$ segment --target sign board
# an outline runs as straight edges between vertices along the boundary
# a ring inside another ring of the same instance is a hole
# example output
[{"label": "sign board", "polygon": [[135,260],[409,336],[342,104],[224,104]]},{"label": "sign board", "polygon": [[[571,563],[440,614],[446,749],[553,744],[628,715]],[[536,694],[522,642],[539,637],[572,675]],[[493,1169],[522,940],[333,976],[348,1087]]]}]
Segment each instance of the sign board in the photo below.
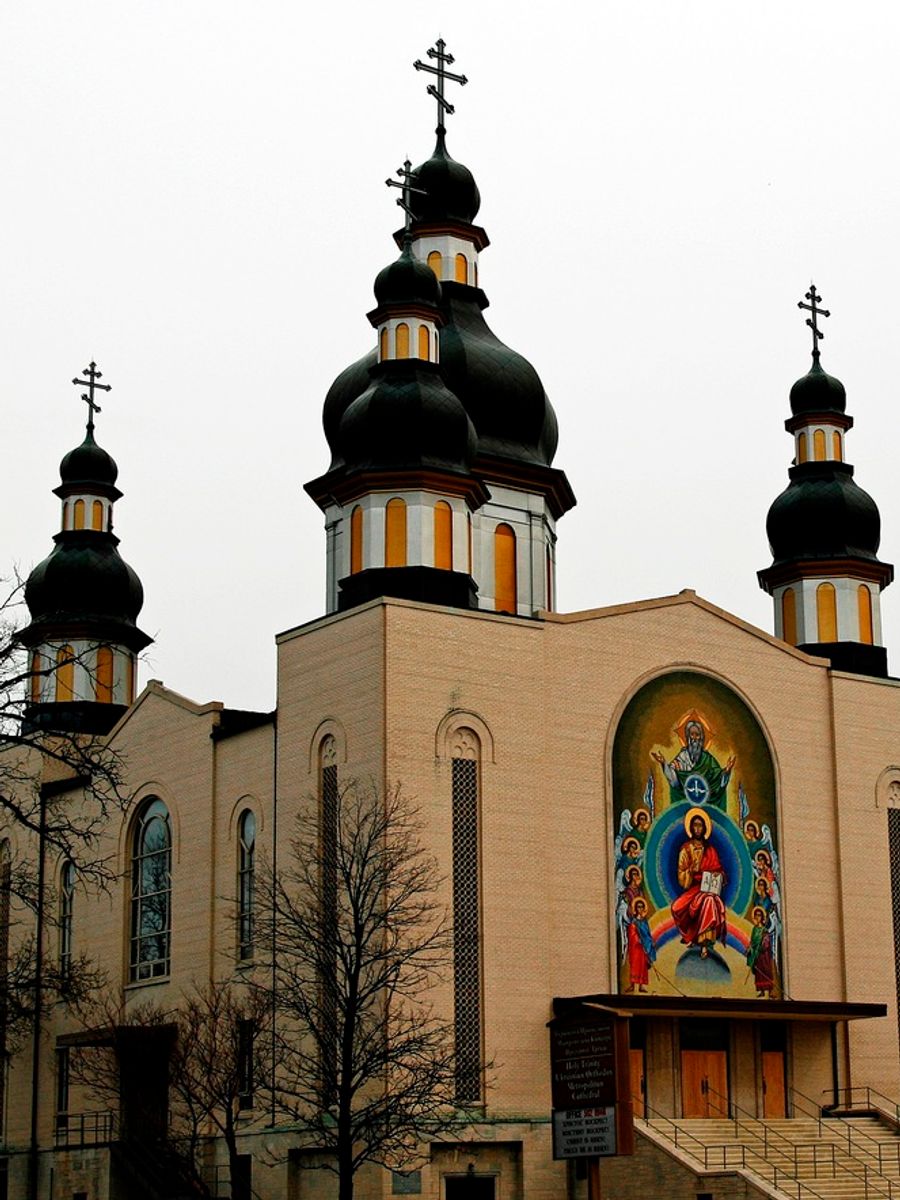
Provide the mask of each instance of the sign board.
[{"label": "sign board", "polygon": [[567,1024],[552,1024],[550,1029],[552,1105],[554,1109],[593,1108],[616,1103],[616,1027],[613,1018],[589,1023]]},{"label": "sign board", "polygon": [[633,1105],[631,1091],[628,1020],[614,1014],[583,1017],[557,1018],[550,1022],[551,1080],[555,1158],[583,1157],[589,1160],[602,1156],[634,1154]]},{"label": "sign board", "polygon": [[605,1106],[560,1110],[553,1111],[553,1159],[612,1156],[617,1154],[616,1123],[616,1106]]}]

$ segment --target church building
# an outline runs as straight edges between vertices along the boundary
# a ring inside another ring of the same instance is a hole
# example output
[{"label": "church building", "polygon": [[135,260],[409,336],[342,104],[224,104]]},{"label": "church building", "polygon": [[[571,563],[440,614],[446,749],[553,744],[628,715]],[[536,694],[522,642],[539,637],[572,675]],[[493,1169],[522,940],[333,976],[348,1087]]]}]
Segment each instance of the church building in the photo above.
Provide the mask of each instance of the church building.
[{"label": "church building", "polygon": [[[556,456],[558,419],[533,366],[488,326],[489,248],[474,174],[447,150],[451,57],[440,40],[428,54],[439,123],[431,156],[398,174],[403,225],[375,282],[370,351],[339,371],[323,403],[329,460],[305,489],[324,516],[325,613],[277,635],[277,708],[264,714],[182,696],[153,680],[137,692],[142,584],[120,554],[112,523],[119,471],[94,429],[95,364],[84,374],[91,404],[85,440],[61,460],[56,545],[26,583],[30,622],[17,635],[33,671],[25,718],[33,731],[102,736],[123,762],[131,804],[102,834],[116,877],[105,893],[73,879],[71,863],[47,860],[45,957],[85,955],[123,996],[122,1026],[141,1005],[174,1006],[195,981],[236,977],[265,948],[266,928],[253,920],[253,872],[287,855],[297,813],[321,810],[340,783],[365,778],[415,797],[453,925],[453,959],[435,1001],[453,1027],[458,1124],[422,1141],[421,1161],[407,1174],[368,1164],[355,1180],[359,1200],[411,1194],[434,1200],[548,1200],[832,1196],[838,1176],[889,1199],[899,1188],[900,682],[890,676],[879,602],[894,568],[880,559],[878,506],[855,480],[846,389],[820,363],[821,296],[805,293],[813,361],[797,381],[771,379],[771,420],[785,419],[787,484],[765,518],[772,556],[757,578],[774,603],[771,629],[760,630],[689,591],[569,614],[556,609],[556,568],[575,495]],[[2,1099],[0,1197],[57,1200],[176,1199],[130,1152],[122,1133],[151,1102],[166,1113],[166,1054],[122,1048],[121,1094],[101,1101],[68,1071],[84,1027],[59,1003],[9,1057]],[[613,1018],[626,1030],[634,1156],[603,1158],[598,1185],[583,1157],[554,1157],[549,1024]],[[249,1091],[236,1131],[254,1198],[300,1200],[339,1194],[302,1128],[272,1122],[266,1097]],[[225,1143],[212,1132],[204,1151],[211,1196],[230,1196]],[[54,796],[78,807],[83,779],[55,781]],[[798,373],[808,353],[798,331]]]}]

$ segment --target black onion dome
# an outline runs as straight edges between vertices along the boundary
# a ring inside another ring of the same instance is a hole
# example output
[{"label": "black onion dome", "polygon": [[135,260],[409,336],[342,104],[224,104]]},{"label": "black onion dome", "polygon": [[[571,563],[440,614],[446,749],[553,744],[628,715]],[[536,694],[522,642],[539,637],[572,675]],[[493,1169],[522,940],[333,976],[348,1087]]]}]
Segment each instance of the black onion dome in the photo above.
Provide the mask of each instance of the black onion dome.
[{"label": "black onion dome", "polygon": [[810,371],[793,385],[790,392],[790,403],[793,414],[834,412],[844,414],[846,407],[846,394],[844,386],[841,381],[825,372],[822,368],[816,355]]},{"label": "black onion dome", "polygon": [[417,360],[402,360],[383,364],[372,369],[370,387],[348,407],[341,422],[337,450],[348,471],[367,470],[386,471],[427,468],[462,473],[467,472],[475,453],[476,443],[475,431],[459,399],[447,389],[436,369]]},{"label": "black onion dome", "polygon": [[25,598],[33,623],[83,622],[92,623],[113,621],[133,625],[143,605],[143,589],[137,574],[119,555],[113,535],[103,535],[90,531],[69,531],[57,535],[57,543],[50,555],[32,570],[25,587]]},{"label": "black onion dome", "polygon": [[439,131],[435,149],[431,157],[415,169],[413,187],[420,190],[411,192],[410,204],[415,220],[421,222],[438,222],[453,220],[472,223],[480,207],[480,195],[472,173],[462,164],[454,160],[447,152],[443,132]]},{"label": "black onion dome", "polygon": [[398,259],[380,271],[374,283],[374,294],[379,305],[402,303],[423,304],[435,306],[439,303],[441,294],[440,284],[434,271],[424,263],[413,258],[409,247],[405,246]]},{"label": "black onion dome", "polygon": [[551,464],[557,448],[558,428],[555,414],[537,372],[524,357],[502,343],[487,326],[474,289],[446,281],[443,287],[445,324],[441,332],[441,372],[448,386],[462,401],[475,427],[480,453],[546,466]]},{"label": "black onion dome", "polygon": [[775,566],[788,561],[849,558],[875,560],[880,541],[880,515],[874,500],[854,482],[850,464],[813,462],[791,467],[791,484],[774,500],[767,517],[767,532]]},{"label": "black onion dome", "polygon": [[60,464],[60,472],[62,484],[98,484],[114,486],[118,475],[118,468],[112,457],[95,442],[92,432],[88,430],[83,443],[64,456]]},{"label": "black onion dome", "polygon": [[351,403],[361,395],[370,385],[370,370],[377,362],[377,351],[372,349],[341,372],[333,382],[326,396],[323,409],[323,427],[332,457],[331,470],[339,466],[344,462],[339,452],[338,441],[339,430],[344,414]]}]

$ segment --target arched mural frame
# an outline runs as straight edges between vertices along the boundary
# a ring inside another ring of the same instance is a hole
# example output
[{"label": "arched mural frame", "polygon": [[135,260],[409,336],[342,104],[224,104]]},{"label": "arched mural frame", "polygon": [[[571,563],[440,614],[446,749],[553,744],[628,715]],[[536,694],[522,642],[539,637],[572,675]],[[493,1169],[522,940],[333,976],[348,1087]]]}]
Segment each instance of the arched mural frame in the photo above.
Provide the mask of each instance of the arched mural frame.
[{"label": "arched mural frame", "polygon": [[[752,701],[730,678],[694,662],[673,662],[638,676],[621,697],[607,729],[605,756],[606,795],[605,814],[611,847],[605,865],[609,901],[608,942],[613,990],[767,999],[791,994],[784,974],[786,889],[783,873],[781,771],[770,729]],[[648,755],[646,764],[631,763],[619,738],[630,737],[632,755]],[[712,752],[717,747],[741,747],[741,753],[718,762]],[[649,717],[633,707],[643,693],[651,710]],[[634,789],[639,774],[647,779],[642,794]],[[693,800],[682,789],[682,784],[697,791]],[[703,715],[705,709],[719,727],[714,729]],[[699,823],[686,820],[691,812],[703,817]],[[718,884],[722,894],[714,900],[711,892]],[[685,729],[694,735],[690,750]],[[697,768],[687,760],[697,753]]]}]

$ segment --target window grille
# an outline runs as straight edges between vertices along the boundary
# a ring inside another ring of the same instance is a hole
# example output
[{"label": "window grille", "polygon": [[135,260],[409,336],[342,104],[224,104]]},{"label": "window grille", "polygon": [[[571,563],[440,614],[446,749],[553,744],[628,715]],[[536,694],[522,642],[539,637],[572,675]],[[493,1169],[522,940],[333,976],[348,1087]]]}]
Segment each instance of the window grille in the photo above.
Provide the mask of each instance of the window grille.
[{"label": "window grille", "polygon": [[238,1063],[238,1105],[241,1110],[253,1108],[254,1090],[254,1048],[255,1028],[254,1021],[247,1019],[243,1019],[238,1022],[237,1034],[238,1038],[237,1047]]},{"label": "window grille", "polygon": [[900,1002],[900,809],[891,808],[887,811],[891,884],[891,900],[893,924],[895,983],[898,1000]]},{"label": "window grille", "polygon": [[454,1002],[456,1098],[459,1103],[480,1101],[481,1096],[481,985],[478,779],[479,765],[477,759],[453,757],[452,762],[453,909],[454,945]]},{"label": "window grille", "polygon": [[254,951],[255,865],[255,846],[256,824],[254,813],[246,809],[241,816],[239,823],[238,912],[238,942],[239,958],[243,961],[252,959]]},{"label": "window grille", "polygon": [[338,1005],[336,971],[337,967],[337,896],[338,882],[337,853],[339,805],[337,770],[334,739],[330,736],[323,740],[320,755],[321,889],[322,903],[322,960],[321,1001],[323,1028],[320,1050],[323,1099],[326,1107],[333,1103],[337,1084]]},{"label": "window grille", "polygon": [[67,861],[62,868],[60,876],[59,911],[59,972],[61,980],[68,980],[71,971],[75,868],[71,861]]},{"label": "window grille", "polygon": [[134,982],[167,976],[170,970],[171,910],[171,836],[168,811],[162,801],[155,799],[144,808],[136,825],[133,847],[132,870],[130,979]]}]

